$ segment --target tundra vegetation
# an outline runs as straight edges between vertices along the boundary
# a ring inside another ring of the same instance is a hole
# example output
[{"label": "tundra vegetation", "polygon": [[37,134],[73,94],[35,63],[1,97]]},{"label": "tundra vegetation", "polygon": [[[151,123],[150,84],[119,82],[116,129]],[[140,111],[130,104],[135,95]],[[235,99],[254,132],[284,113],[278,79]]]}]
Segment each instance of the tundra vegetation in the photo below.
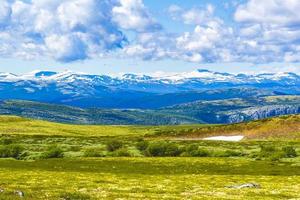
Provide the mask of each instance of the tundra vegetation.
[{"label": "tundra vegetation", "polygon": [[[119,198],[128,199],[296,199],[300,198],[300,138],[300,116],[292,115],[244,123],[228,125],[192,125],[170,126],[101,126],[60,124],[11,116],[0,116],[0,199],[17,199],[16,191],[22,191],[24,195],[23,199],[115,199]],[[202,138],[220,135],[242,135],[246,137],[240,142],[208,141]],[[261,188],[254,188],[236,189],[228,186],[246,183],[258,183]]]}]

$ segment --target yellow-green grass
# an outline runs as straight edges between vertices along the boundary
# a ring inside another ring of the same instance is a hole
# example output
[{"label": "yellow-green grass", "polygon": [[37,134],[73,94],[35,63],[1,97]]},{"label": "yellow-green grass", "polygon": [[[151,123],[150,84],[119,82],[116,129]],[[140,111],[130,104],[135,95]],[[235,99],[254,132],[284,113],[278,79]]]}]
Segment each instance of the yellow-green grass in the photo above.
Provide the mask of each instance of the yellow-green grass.
[{"label": "yellow-green grass", "polygon": [[188,130],[174,132],[162,131],[157,134],[163,137],[167,138],[192,139],[199,139],[207,137],[216,136],[225,136],[240,135],[245,136],[244,140],[300,140],[300,115],[288,115],[284,116],[264,119],[260,120],[241,123],[235,124],[224,125],[212,126],[208,126],[195,128]]},{"label": "yellow-green grass", "polygon": [[98,125],[77,125],[56,123],[39,120],[30,119],[13,116],[0,116],[0,135],[46,136],[82,137],[139,137],[144,137],[167,139],[167,138],[198,139],[211,136],[230,135],[241,135],[245,136],[245,140],[270,140],[274,139],[287,140],[300,140],[300,115],[290,115],[288,116],[277,117],[243,123],[226,125],[207,125],[203,124],[195,125],[165,126],[120,126]]},{"label": "yellow-green grass", "polygon": [[[91,159],[69,160],[64,159],[56,160],[46,160],[26,162],[22,161],[4,160],[0,160],[0,187],[6,191],[0,195],[0,199],[17,199],[12,191],[19,190],[25,192],[25,199],[45,199],[54,200],[67,194],[73,194],[89,196],[92,199],[300,199],[300,166],[294,166],[290,163],[273,163],[262,161],[251,161],[243,159],[217,158],[103,158],[101,159]],[[252,188],[248,189],[234,189],[226,188],[226,186],[237,185],[250,182],[261,184],[261,189]]]},{"label": "yellow-green grass", "polygon": [[51,136],[67,136],[90,137],[105,137],[109,136],[113,137],[120,136],[138,136],[151,135],[156,133],[157,131],[173,129],[176,130],[183,130],[187,128],[192,128],[201,127],[207,125],[192,125],[170,126],[122,126],[100,125],[77,125],[67,124],[48,122],[49,121],[36,120],[14,116],[5,116],[1,115],[0,118],[0,134],[5,135],[27,135],[34,136],[32,135]]},{"label": "yellow-green grass", "polygon": [[[20,190],[26,193],[24,199],[36,200],[43,199],[49,200],[66,199],[70,195],[82,200],[88,199],[256,199],[300,199],[300,162],[299,157],[289,159],[285,158],[275,162],[251,159],[251,157],[219,158],[214,157],[206,158],[196,158],[186,157],[168,158],[135,157],[129,158],[113,157],[89,159],[77,155],[87,147],[93,147],[102,148],[106,143],[107,137],[124,137],[121,141],[126,137],[125,147],[133,148],[136,142],[135,138],[144,136],[151,140],[184,137],[197,137],[201,138],[208,135],[218,135],[245,134],[248,139],[268,139],[273,138],[290,140],[298,137],[300,126],[300,116],[296,115],[225,126],[221,125],[216,126],[198,125],[170,126],[95,126],[62,124],[10,116],[0,116],[0,135],[6,135],[0,139],[12,139],[13,144],[20,144],[28,151],[37,154],[46,150],[49,145],[56,144],[66,150],[64,159],[41,159],[26,161],[19,161],[11,159],[0,159],[0,188],[5,190],[0,195],[0,200],[14,200],[19,198],[14,194],[14,190]],[[206,147],[215,150],[239,150],[248,152],[259,150],[259,145],[263,142],[275,146],[292,145],[298,147],[299,142],[295,141],[254,141],[250,140],[239,143],[231,143],[208,141],[198,142],[202,149]],[[240,184],[251,182],[261,184],[261,189],[230,189],[225,186]],[[188,145],[191,141],[180,141],[180,145]],[[3,143],[2,147],[8,146]]]}]

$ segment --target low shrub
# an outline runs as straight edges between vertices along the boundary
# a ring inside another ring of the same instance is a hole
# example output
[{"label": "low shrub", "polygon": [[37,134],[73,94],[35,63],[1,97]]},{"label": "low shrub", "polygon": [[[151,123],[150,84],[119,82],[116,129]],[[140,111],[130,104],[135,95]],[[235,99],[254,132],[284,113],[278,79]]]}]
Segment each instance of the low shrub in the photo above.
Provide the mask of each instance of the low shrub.
[{"label": "low shrub", "polygon": [[188,145],[185,150],[187,152],[183,155],[185,155],[193,157],[208,157],[210,155],[208,151],[203,149],[199,149],[199,146],[195,144],[190,144],[192,145]]},{"label": "low shrub", "polygon": [[238,151],[231,150],[227,150],[223,152],[223,156],[221,157],[237,157],[242,156],[242,153]]},{"label": "low shrub", "polygon": [[210,156],[210,152],[206,150],[202,149],[199,149],[195,152],[194,153],[192,156],[197,157],[209,157]]},{"label": "low shrub", "polygon": [[199,146],[195,144],[191,144],[186,147],[186,152],[190,154],[194,154],[192,153],[198,151],[199,147]]},{"label": "low shrub", "polygon": [[149,144],[149,142],[142,140],[143,141],[139,141],[136,145],[136,148],[140,151],[145,151],[147,148]]},{"label": "low shrub", "polygon": [[260,158],[264,158],[273,161],[277,161],[281,159],[282,158],[287,158],[297,156],[296,153],[295,149],[291,147],[284,147],[281,149],[276,148],[273,146],[261,146],[261,149],[259,154],[258,154]]},{"label": "low shrub", "polygon": [[19,154],[18,159],[21,160],[25,160],[30,156],[30,152],[28,151],[23,151]]},{"label": "low shrub", "polygon": [[69,151],[78,152],[81,150],[81,146],[77,145],[74,145],[69,147]]},{"label": "low shrub", "polygon": [[166,147],[165,142],[154,142],[149,144],[146,150],[146,154],[149,156],[155,156],[153,157],[163,156],[165,155]]},{"label": "low shrub", "polygon": [[283,155],[287,158],[290,158],[297,157],[297,154],[295,148],[291,146],[285,146],[287,147],[283,147],[282,150],[283,151],[285,155]]},{"label": "low shrub", "polygon": [[259,156],[265,158],[270,157],[278,151],[274,146],[260,146],[261,150],[260,151]]},{"label": "low shrub", "polygon": [[178,156],[182,153],[177,144],[171,143],[167,143],[165,149],[166,147],[165,151],[164,156],[169,156],[173,157]]},{"label": "low shrub", "polygon": [[42,153],[42,156],[41,157],[45,159],[52,158],[62,158],[64,156],[63,151],[61,148],[55,145],[56,146],[50,146],[46,152]]},{"label": "low shrub", "polygon": [[92,198],[89,195],[80,193],[65,193],[60,195],[60,199],[67,200],[89,200]]},{"label": "low shrub", "polygon": [[106,146],[107,150],[111,152],[115,151],[119,149],[123,146],[122,142],[117,140],[112,140],[108,142]]},{"label": "low shrub", "polygon": [[10,138],[6,137],[2,137],[0,140],[0,144],[3,145],[8,145],[13,143],[13,140]]},{"label": "low shrub", "polygon": [[105,154],[104,154],[102,149],[98,147],[88,147],[90,148],[86,148],[84,151],[84,156],[87,157],[105,157]]},{"label": "low shrub", "polygon": [[128,149],[125,148],[121,148],[113,152],[113,156],[120,157],[131,157],[132,156],[130,152],[129,153]]},{"label": "low shrub", "polygon": [[159,157],[160,156],[178,156],[182,153],[178,145],[174,143],[160,142],[154,142],[149,144],[146,150],[146,155],[149,156]]},{"label": "low shrub", "polygon": [[20,145],[12,144],[8,145],[7,145],[0,147],[0,157],[3,158],[12,158],[19,159],[19,157],[21,154],[24,148]]}]

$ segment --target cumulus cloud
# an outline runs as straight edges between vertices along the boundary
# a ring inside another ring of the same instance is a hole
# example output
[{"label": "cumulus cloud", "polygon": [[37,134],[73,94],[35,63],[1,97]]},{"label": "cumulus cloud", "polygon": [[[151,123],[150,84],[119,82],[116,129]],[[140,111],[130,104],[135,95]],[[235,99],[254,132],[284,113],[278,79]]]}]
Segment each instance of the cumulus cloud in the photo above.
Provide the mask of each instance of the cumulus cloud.
[{"label": "cumulus cloud", "polygon": [[239,6],[234,15],[234,19],[240,24],[239,53],[242,55],[241,60],[255,60],[258,62],[299,62],[300,58],[298,53],[300,45],[300,15],[299,11],[300,7],[300,1],[294,0],[287,0],[283,1],[279,0],[267,0],[263,1],[257,0],[249,0],[248,2]]},{"label": "cumulus cloud", "polygon": [[120,4],[119,5],[114,7],[112,11],[113,15],[113,19],[118,25],[124,29],[129,30],[133,30],[137,31],[142,32],[152,31],[161,29],[161,27],[150,15],[144,5],[142,1],[143,0],[120,0]]},{"label": "cumulus cloud", "polygon": [[300,2],[296,0],[263,0],[265,1],[257,0],[250,0],[245,4],[239,6],[235,14],[235,19],[240,22],[259,23],[266,23],[276,25],[299,25],[300,17],[299,8],[300,10]]},{"label": "cumulus cloud", "polygon": [[177,54],[177,51],[174,39],[176,35],[163,32],[152,32],[150,33],[143,33],[139,34],[133,43],[124,47],[122,51],[124,56],[128,56],[137,58],[141,58],[145,60],[155,60],[167,58],[175,58]]},{"label": "cumulus cloud", "polygon": [[9,3],[5,0],[2,1],[4,2],[1,2],[0,7],[0,29],[7,25],[7,23],[9,20],[11,13],[11,9]]},{"label": "cumulus cloud", "polygon": [[206,5],[206,8],[200,8],[184,9],[179,6],[174,4],[174,5],[169,6],[168,11],[173,20],[176,20],[181,21],[186,24],[199,25],[201,24],[202,25],[206,24],[214,20],[214,21],[219,19],[215,17],[214,16],[214,11],[215,9],[213,5],[209,4]]},{"label": "cumulus cloud", "polygon": [[[261,63],[270,62],[300,62],[300,11],[300,0],[257,0],[237,1],[242,3],[237,4],[233,20],[234,26],[230,27],[229,23],[216,15],[215,7],[209,3],[203,7],[183,8],[177,5],[171,5],[168,9],[169,16],[184,26],[189,27],[189,31],[172,33],[162,27],[145,6],[142,0],[2,0],[0,4],[0,57],[19,57],[27,59],[36,59],[40,57],[49,57],[62,62],[69,62],[110,55],[137,58],[147,60],[155,60],[168,58],[196,62],[257,62]],[[128,40],[126,34],[131,35]]]},{"label": "cumulus cloud", "polygon": [[214,62],[223,61],[230,62],[233,58],[230,45],[232,45],[231,38],[232,40],[233,33],[232,29],[225,26],[222,20],[214,16],[214,9],[211,5],[207,5],[204,9],[194,8],[186,10],[176,5],[173,5],[169,7],[168,11],[173,19],[176,20],[182,21],[186,24],[195,26],[193,31],[181,33],[173,34],[163,32],[153,33],[147,33],[139,34],[134,43],[127,46],[123,49],[123,53],[128,56],[138,57],[144,59],[153,59],[151,60],[168,58],[193,62]]},{"label": "cumulus cloud", "polygon": [[28,1],[18,0],[4,1],[0,5],[0,54],[3,56],[9,56],[22,57],[28,59],[45,56],[50,57],[62,62],[68,62],[85,59],[104,55],[111,51],[120,48],[126,44],[127,40],[125,34],[121,31],[129,29],[137,32],[154,30],[160,27],[147,12],[141,0],[40,0],[34,0]]}]

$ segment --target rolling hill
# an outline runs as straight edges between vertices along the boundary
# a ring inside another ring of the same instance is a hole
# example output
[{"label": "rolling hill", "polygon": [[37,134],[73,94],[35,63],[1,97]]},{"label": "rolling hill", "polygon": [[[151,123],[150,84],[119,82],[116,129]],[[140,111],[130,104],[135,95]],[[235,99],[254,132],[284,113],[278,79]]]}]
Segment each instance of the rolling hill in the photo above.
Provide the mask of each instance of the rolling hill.
[{"label": "rolling hill", "polygon": [[116,126],[94,125],[76,125],[56,123],[13,116],[2,116],[0,118],[0,134],[2,137],[6,135],[11,136],[17,135],[22,136],[45,136],[50,137],[54,136],[75,137],[123,137],[127,138],[143,136],[147,138],[156,138],[188,140],[200,140],[206,137],[217,136],[228,136],[241,135],[245,137],[243,140],[300,140],[300,115],[289,115],[242,123],[225,125],[191,125],[169,126]]},{"label": "rolling hill", "polygon": [[300,140],[300,115],[287,115],[285,116],[277,117],[247,122],[234,124],[225,125],[205,126],[201,127],[187,128],[183,130],[172,130],[174,131],[166,130],[168,131],[162,130],[156,134],[162,137],[172,139],[197,140],[208,137],[217,136],[238,136],[236,135],[244,136],[244,140],[282,140],[280,141],[289,140]]},{"label": "rolling hill", "polygon": [[207,100],[195,101],[157,109],[119,109],[83,108],[73,107],[69,106],[28,101],[14,100],[9,100],[0,102],[0,114],[9,115],[14,115],[57,122],[76,124],[93,124],[116,125],[166,125],[189,124],[228,124],[267,118],[277,116],[291,114],[296,114],[300,113],[300,96],[264,96],[255,98],[232,98],[221,100]]}]

